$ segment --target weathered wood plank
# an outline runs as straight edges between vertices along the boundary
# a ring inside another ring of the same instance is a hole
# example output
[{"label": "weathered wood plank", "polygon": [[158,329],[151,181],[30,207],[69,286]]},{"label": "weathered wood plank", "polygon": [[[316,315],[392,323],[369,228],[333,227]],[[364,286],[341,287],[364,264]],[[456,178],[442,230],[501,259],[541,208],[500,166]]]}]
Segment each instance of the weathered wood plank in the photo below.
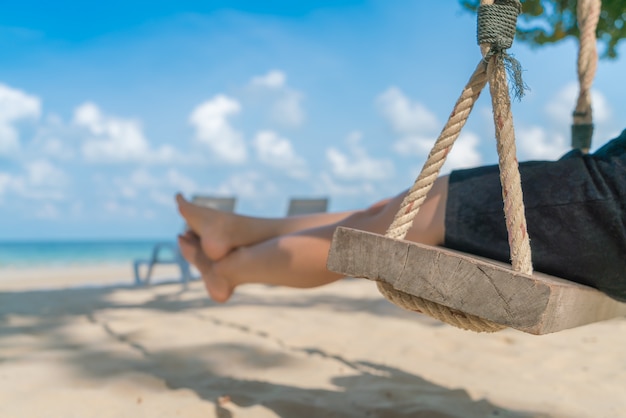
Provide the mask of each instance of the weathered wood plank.
[{"label": "weathered wood plank", "polygon": [[532,334],[546,334],[620,316],[626,316],[626,303],[621,303],[592,288],[555,277],[539,273],[529,276],[512,271],[509,265],[480,258],[438,247],[431,247],[412,242],[386,238],[377,234],[340,227],[336,230],[328,259],[328,270],[354,277],[361,277],[386,282],[404,292]]}]

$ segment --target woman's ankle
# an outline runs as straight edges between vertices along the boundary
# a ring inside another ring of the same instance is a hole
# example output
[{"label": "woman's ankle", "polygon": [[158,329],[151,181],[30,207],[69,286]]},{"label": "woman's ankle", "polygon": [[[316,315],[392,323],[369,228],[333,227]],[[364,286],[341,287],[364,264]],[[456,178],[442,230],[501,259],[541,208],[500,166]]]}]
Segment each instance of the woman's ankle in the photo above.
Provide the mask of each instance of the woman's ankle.
[{"label": "woman's ankle", "polygon": [[238,275],[237,273],[238,265],[241,266],[241,256],[244,251],[244,247],[238,247],[219,260],[215,261],[212,266],[212,275],[214,280],[213,287],[218,294],[226,298],[224,301],[230,298],[236,287],[241,284],[237,280]]}]

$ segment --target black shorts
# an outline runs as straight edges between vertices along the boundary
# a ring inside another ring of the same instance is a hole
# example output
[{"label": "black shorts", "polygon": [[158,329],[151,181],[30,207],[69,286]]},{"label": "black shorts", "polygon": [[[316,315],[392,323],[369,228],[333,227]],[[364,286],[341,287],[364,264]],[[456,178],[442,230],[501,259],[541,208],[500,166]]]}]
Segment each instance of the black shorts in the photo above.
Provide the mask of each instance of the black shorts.
[{"label": "black shorts", "polygon": [[[626,131],[591,155],[584,155],[574,150],[557,161],[533,161],[519,164],[534,270],[594,287],[616,299],[626,302]],[[504,216],[498,166],[487,166],[473,169],[453,171],[450,176],[445,225],[445,247],[510,263],[510,256]]]}]

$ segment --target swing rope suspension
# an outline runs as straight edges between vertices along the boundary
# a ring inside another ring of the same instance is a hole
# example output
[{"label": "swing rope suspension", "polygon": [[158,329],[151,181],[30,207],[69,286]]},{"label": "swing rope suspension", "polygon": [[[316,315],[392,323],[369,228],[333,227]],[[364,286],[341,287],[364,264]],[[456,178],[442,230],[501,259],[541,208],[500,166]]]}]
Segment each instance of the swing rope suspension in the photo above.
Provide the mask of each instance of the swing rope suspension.
[{"label": "swing rope suspension", "polygon": [[[506,70],[507,66],[513,67],[516,92],[523,88],[518,64],[505,52],[513,43],[518,15],[522,12],[520,0],[481,0],[478,15],[478,39],[483,57],[457,101],[448,120],[430,152],[421,172],[404,199],[385,236],[394,239],[404,239],[415,217],[438,176],[447,156],[466,122],[476,101],[488,81],[490,86],[504,207],[512,267],[514,271],[529,275],[533,272],[531,257],[530,240],[527,231],[520,177],[516,155],[515,138]],[[595,33],[600,7],[600,0],[579,0],[578,17],[581,22],[581,51],[579,58],[580,97],[574,114],[575,124],[589,130],[586,126],[591,124],[591,104],[589,92],[595,72],[597,53],[595,49]],[[493,332],[503,329],[502,325],[395,289],[392,285],[379,281],[377,285],[381,293],[392,302],[406,309],[418,311],[460,328],[481,332]]]},{"label": "swing rope suspension", "polygon": [[584,153],[588,152],[591,146],[594,125],[593,120],[591,102],[591,88],[596,71],[598,58],[596,42],[596,30],[601,10],[601,0],[578,0],[577,17],[580,34],[579,39],[579,51],[577,63],[579,86],[579,94],[573,115],[572,134],[572,148],[579,149]]}]

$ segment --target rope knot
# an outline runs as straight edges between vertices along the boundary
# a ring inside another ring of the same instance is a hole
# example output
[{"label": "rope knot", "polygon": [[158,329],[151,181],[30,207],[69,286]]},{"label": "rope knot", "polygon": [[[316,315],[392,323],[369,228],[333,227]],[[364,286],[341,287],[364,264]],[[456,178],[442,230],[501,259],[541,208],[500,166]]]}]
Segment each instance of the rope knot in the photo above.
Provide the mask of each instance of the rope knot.
[{"label": "rope knot", "polygon": [[512,46],[516,31],[517,23],[517,18],[521,11],[521,4],[519,0],[496,0],[494,4],[490,5],[481,5],[478,10],[477,31],[477,36],[478,44],[488,44],[491,46],[490,55],[501,53]]},{"label": "rope knot", "polygon": [[520,0],[495,0],[494,4],[490,5],[481,5],[478,10],[477,29],[477,40],[479,45],[484,44],[490,45],[490,48],[483,60],[487,63],[492,57],[496,56],[499,65],[503,65],[507,69],[511,82],[512,96],[519,100],[524,94],[527,87],[522,78],[522,65],[512,56],[505,51],[512,46],[516,32],[517,22],[517,17],[522,11],[522,6]]}]

